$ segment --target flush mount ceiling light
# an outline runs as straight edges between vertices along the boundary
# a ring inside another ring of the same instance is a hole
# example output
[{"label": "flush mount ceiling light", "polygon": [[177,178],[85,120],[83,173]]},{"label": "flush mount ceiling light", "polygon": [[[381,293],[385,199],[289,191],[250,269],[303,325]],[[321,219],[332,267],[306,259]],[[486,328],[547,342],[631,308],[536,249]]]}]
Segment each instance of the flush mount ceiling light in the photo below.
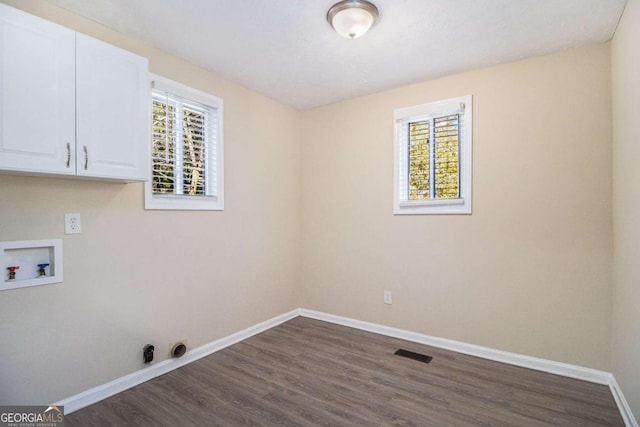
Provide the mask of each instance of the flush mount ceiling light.
[{"label": "flush mount ceiling light", "polygon": [[336,31],[344,37],[354,39],[363,35],[374,25],[378,17],[378,10],[376,6],[368,1],[364,0],[344,0],[333,5],[329,10],[327,14],[327,20]]}]

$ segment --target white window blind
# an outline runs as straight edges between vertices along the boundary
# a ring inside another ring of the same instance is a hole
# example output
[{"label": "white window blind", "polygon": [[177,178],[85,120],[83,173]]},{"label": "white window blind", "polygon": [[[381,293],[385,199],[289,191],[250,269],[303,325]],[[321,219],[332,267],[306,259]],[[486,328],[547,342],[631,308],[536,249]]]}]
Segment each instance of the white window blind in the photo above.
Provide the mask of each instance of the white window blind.
[{"label": "white window blind", "polygon": [[152,109],[152,174],[146,207],[153,209],[222,209],[222,138],[221,126],[222,112],[222,101],[214,96],[186,87],[180,84],[156,77],[152,81],[151,97]]},{"label": "white window blind", "polygon": [[463,137],[464,121],[464,115],[458,112],[438,116],[401,121],[400,130],[401,143],[399,148],[400,152],[399,178],[400,182],[400,198],[402,202],[439,199],[455,199],[460,197],[461,175],[462,171],[461,162],[463,158],[461,151],[464,147],[460,143]]},{"label": "white window blind", "polygon": [[471,135],[470,131],[471,117],[471,96],[395,110],[396,127],[395,144],[394,213],[470,213],[471,188]]}]

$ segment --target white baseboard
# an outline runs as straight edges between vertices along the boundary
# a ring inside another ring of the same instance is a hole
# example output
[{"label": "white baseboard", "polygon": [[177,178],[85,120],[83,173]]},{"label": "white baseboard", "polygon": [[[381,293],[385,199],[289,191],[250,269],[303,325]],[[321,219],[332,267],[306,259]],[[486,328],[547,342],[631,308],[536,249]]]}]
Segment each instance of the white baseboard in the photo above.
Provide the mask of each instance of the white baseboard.
[{"label": "white baseboard", "polygon": [[55,403],[56,406],[64,405],[66,415],[159,376],[239,342],[294,318],[300,316],[328,322],[383,335],[453,351],[486,359],[609,386],[622,417],[627,427],[639,427],[623,394],[613,375],[608,372],[503,351],[386,326],[316,311],[304,309],[296,309],[189,351],[180,359],[169,359],[72,396]]},{"label": "white baseboard", "polygon": [[95,387],[55,403],[56,406],[64,405],[66,415],[152,379],[206,356],[260,333],[298,316],[300,311],[296,309],[245,329],[233,334],[188,351],[184,356],[178,359],[169,359]]},{"label": "white baseboard", "polygon": [[600,384],[607,385],[611,382],[611,373],[573,365],[512,353],[480,346],[432,336],[372,323],[305,309],[300,309],[300,315],[302,316],[325,321],[396,338],[449,350],[486,359],[537,370]]},{"label": "white baseboard", "polygon": [[615,378],[612,375],[612,380],[609,385],[612,394],[620,411],[622,417],[627,427],[639,427],[638,423],[633,414],[628,403],[625,398],[620,387]]}]

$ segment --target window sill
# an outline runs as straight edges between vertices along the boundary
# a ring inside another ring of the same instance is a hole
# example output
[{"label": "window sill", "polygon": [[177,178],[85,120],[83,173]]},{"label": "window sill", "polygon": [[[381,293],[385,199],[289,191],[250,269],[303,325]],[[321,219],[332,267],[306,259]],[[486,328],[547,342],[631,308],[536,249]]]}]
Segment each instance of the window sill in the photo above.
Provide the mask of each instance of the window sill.
[{"label": "window sill", "polygon": [[458,199],[447,199],[409,202],[400,202],[395,204],[393,211],[394,215],[414,215],[437,214],[471,214],[471,202],[472,201],[460,198]]},{"label": "window sill", "polygon": [[145,210],[198,210],[203,211],[207,210],[212,211],[219,211],[224,210],[224,203],[216,197],[170,196],[153,196],[149,197],[145,194]]}]

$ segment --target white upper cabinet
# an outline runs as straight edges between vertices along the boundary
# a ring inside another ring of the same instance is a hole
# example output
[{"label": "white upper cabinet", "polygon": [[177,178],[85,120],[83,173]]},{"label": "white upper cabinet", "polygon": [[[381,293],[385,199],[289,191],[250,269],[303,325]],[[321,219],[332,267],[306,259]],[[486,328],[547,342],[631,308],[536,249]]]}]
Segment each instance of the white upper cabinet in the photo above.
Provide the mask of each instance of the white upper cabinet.
[{"label": "white upper cabinet", "polygon": [[0,169],[6,171],[74,175],[93,178],[126,181],[146,181],[149,175],[149,116],[148,61],[142,57],[2,4],[0,4],[0,85],[0,109]]},{"label": "white upper cabinet", "polygon": [[76,43],[76,51],[77,147],[78,151],[77,174],[84,176],[123,179],[147,180],[149,175],[149,116],[148,111],[149,99],[147,59],[81,34],[77,34]]},{"label": "white upper cabinet", "polygon": [[0,4],[0,168],[7,170],[64,174],[75,174],[75,32],[50,22]]}]

